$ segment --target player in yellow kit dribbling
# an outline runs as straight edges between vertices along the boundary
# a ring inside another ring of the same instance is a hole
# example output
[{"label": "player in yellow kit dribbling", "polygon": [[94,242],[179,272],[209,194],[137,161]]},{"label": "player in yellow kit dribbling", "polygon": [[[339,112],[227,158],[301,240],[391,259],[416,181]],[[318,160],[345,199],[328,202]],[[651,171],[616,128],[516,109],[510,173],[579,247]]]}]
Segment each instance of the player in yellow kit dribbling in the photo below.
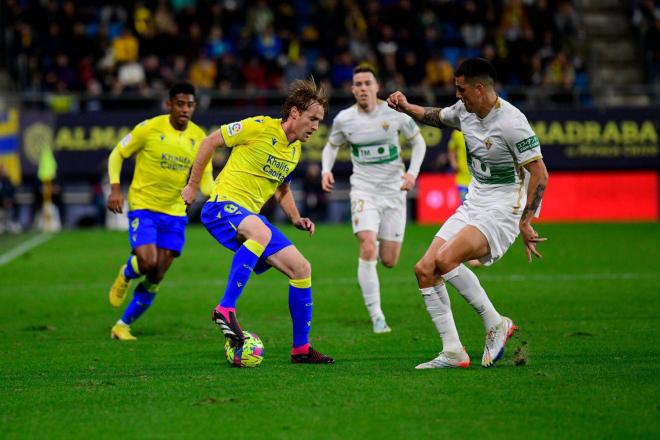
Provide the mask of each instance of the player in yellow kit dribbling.
[{"label": "player in yellow kit dribbling", "polygon": [[[111,191],[107,204],[108,209],[115,213],[122,213],[124,200],[120,185],[120,177],[123,160],[136,155],[135,171],[128,195],[129,239],[133,253],[121,268],[109,294],[110,303],[118,308],[124,301],[131,280],[145,277],[135,288],[133,299],[127,307],[121,319],[112,327],[111,334],[112,339],[127,340],[137,339],[130,333],[130,325],[148,309],[156,296],[160,283],[175,257],[180,255],[185,241],[186,207],[179,195],[187,180],[194,158],[205,135],[204,131],[190,120],[195,109],[195,89],[191,84],[183,82],[174,85],[169,91],[169,99],[166,103],[169,113],[146,120],[139,124],[119,142],[110,155],[108,163]],[[201,190],[207,195],[212,187],[212,167],[210,163],[204,169]]]},{"label": "player in yellow kit dribbling", "polygon": [[236,303],[253,272],[259,274],[274,266],[289,278],[289,307],[293,326],[292,363],[334,364],[334,359],[319,352],[310,346],[309,337],[312,315],[311,265],[284,234],[259,213],[265,202],[274,197],[296,228],[314,233],[314,223],[299,214],[289,185],[291,174],[299,162],[301,154],[301,141],[306,141],[317,129],[327,110],[327,100],[324,88],[319,89],[312,79],[306,81],[298,80],[293,83],[282,110],[282,119],[258,116],[227,124],[204,139],[194,163],[188,184],[181,195],[186,203],[191,203],[197,193],[202,172],[217,147],[233,148],[227,163],[217,178],[212,192],[202,211],[201,221],[217,241],[234,253],[225,292],[219,304],[212,312],[212,320],[219,325],[224,335],[234,347],[242,347],[245,338],[236,316]]}]

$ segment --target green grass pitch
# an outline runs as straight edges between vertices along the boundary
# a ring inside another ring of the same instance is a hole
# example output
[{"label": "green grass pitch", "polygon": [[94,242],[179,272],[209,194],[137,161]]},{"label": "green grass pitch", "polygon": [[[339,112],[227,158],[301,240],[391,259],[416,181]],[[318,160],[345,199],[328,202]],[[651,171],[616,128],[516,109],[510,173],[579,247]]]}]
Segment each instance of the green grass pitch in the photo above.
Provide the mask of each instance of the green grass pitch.
[{"label": "green grass pitch", "polygon": [[[107,290],[129,252],[126,233],[97,231],[66,231],[0,268],[0,439],[45,438],[247,438],[372,438],[376,439],[427,438],[654,438],[660,431],[660,224],[595,225],[543,224],[536,228],[551,239],[539,247],[545,258],[528,265],[518,241],[499,263],[476,271],[497,308],[521,326],[502,360],[491,370],[479,367],[484,336],[480,319],[454,290],[450,291],[457,326],[474,364],[467,370],[414,370],[414,365],[435,357],[441,344],[416,288],[412,267],[434,235],[436,227],[409,226],[399,266],[389,271],[379,266],[383,307],[393,333],[374,336],[356,282],[357,244],[348,226],[319,226],[315,238],[285,226],[284,230],[313,264],[314,312],[312,344],[336,358],[336,365],[291,365],[288,358],[291,328],[288,314],[286,277],[274,271],[252,278],[239,302],[239,318],[244,328],[257,333],[265,342],[265,360],[259,369],[229,368],[222,356],[223,338],[210,320],[210,311],[222,293],[231,255],[198,226],[189,228],[185,254],[173,264],[151,309],[132,327],[139,341],[125,343],[109,340],[110,328],[120,315],[107,301]],[[0,237],[0,255],[16,245],[17,238]],[[516,366],[514,351],[524,349],[528,363]]]}]

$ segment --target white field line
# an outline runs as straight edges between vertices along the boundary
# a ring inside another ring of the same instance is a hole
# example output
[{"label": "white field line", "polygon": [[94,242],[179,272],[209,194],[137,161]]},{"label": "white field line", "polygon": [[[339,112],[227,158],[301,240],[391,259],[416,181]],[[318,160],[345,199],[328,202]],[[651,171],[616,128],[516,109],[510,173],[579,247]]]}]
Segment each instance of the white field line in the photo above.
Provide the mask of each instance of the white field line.
[{"label": "white field line", "polygon": [[25,253],[37,247],[50,239],[54,236],[52,234],[42,233],[35,236],[24,242],[23,242],[1,255],[0,256],[0,266],[7,264]]},{"label": "white field line", "polygon": [[[633,273],[596,273],[574,274],[519,274],[503,275],[479,274],[479,279],[486,283],[515,283],[536,282],[540,281],[553,283],[607,281],[631,281],[660,279],[660,272],[651,272]],[[113,281],[111,275],[105,283],[56,283],[45,281],[41,283],[22,283],[21,285],[7,286],[3,290],[7,293],[25,290],[29,291],[40,290],[45,292],[62,291],[103,291],[108,290]],[[226,280],[220,277],[216,278],[201,278],[185,280],[184,279],[170,280],[166,278],[163,282],[163,287],[180,289],[193,288],[220,288],[225,286]],[[352,277],[318,277],[313,279],[313,285],[357,285],[357,279]],[[415,285],[414,274],[409,277],[382,277],[388,284]],[[273,279],[256,276],[250,279],[249,285],[273,285]],[[286,279],[282,276],[280,282],[275,281],[276,284],[286,285]]]}]

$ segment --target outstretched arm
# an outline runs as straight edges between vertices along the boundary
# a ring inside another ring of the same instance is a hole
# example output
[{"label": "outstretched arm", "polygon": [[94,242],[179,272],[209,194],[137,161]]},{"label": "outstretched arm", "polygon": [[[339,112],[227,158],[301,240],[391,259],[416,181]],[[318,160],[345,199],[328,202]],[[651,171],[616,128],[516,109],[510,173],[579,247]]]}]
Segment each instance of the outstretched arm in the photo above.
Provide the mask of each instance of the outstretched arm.
[{"label": "outstretched arm", "polygon": [[214,132],[203,139],[200,145],[199,149],[192,167],[188,183],[181,193],[182,198],[187,205],[190,205],[195,199],[199,190],[201,180],[205,170],[216,148],[225,146],[224,138],[222,137],[221,128]]},{"label": "outstretched arm", "polygon": [[387,100],[388,105],[393,109],[407,114],[417,121],[429,125],[437,127],[445,127],[441,120],[440,114],[441,108],[431,107],[424,107],[409,103],[405,95],[401,91],[396,91],[389,96]]},{"label": "outstretched arm", "polygon": [[289,184],[284,183],[277,188],[275,195],[277,202],[295,227],[309,232],[311,237],[314,234],[315,226],[313,222],[308,218],[302,218],[298,210],[291,190]]},{"label": "outstretched arm", "polygon": [[548,175],[546,168],[542,159],[538,159],[523,166],[530,172],[530,177],[527,190],[527,197],[526,204],[521,217],[519,226],[522,237],[524,241],[528,262],[532,262],[532,255],[541,258],[542,256],[536,249],[537,244],[547,240],[547,238],[541,238],[531,225],[532,220],[540,206],[547,185]]}]

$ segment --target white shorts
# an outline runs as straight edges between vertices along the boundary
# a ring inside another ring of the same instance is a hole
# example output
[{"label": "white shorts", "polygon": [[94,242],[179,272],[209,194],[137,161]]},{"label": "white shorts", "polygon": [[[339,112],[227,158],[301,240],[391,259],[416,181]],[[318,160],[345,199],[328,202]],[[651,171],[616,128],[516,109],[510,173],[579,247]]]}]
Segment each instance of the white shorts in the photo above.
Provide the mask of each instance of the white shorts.
[{"label": "white shorts", "polygon": [[467,225],[473,226],[483,233],[489,243],[490,254],[478,259],[483,265],[490,265],[502,257],[515,240],[519,233],[519,226],[520,214],[514,214],[510,204],[495,204],[476,208],[467,203],[459,207],[455,213],[445,222],[435,236],[448,241]]},{"label": "white shorts", "polygon": [[399,242],[403,242],[406,220],[406,192],[402,191],[400,195],[389,197],[383,197],[372,194],[370,195],[363,192],[351,191],[350,195],[351,205],[351,217],[353,230],[354,234],[366,230],[376,232],[378,239]]}]

